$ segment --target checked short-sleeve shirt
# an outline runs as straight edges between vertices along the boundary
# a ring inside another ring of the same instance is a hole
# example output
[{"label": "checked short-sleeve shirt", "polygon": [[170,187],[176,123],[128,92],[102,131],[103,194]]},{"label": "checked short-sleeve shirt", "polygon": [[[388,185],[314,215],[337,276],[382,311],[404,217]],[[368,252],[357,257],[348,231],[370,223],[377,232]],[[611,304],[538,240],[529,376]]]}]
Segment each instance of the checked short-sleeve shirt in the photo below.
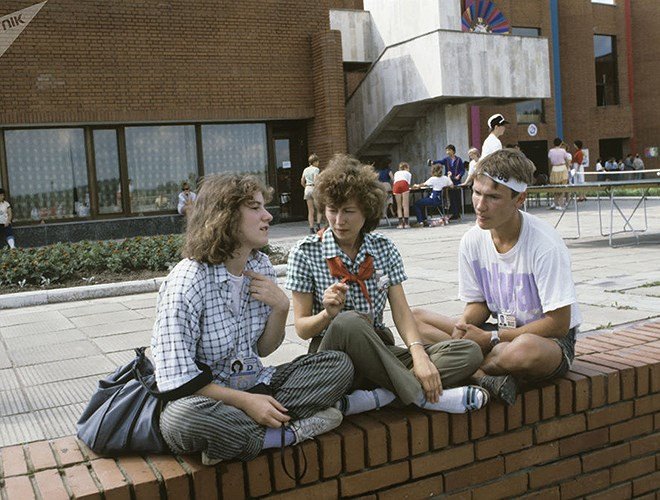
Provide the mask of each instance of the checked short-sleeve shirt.
[{"label": "checked short-sleeve shirt", "polygon": [[[228,387],[232,358],[254,356],[258,358],[257,343],[262,334],[271,311],[271,307],[251,297],[249,293],[249,279],[245,276],[240,296],[239,315],[235,315],[231,308],[231,284],[228,271],[224,265],[210,265],[184,258],[170,273],[159,289],[157,304],[157,315],[153,330],[151,344],[158,390],[167,391],[181,386],[201,373],[194,361],[199,361],[211,367],[215,384]],[[276,274],[267,256],[256,251],[248,260],[245,270],[251,270],[275,280]],[[269,383],[275,368],[263,366],[258,359],[256,383]]]},{"label": "checked short-sleeve shirt", "polygon": [[[379,233],[368,233],[364,235],[364,240],[354,262],[339,247],[331,230],[326,230],[322,237],[317,235],[309,236],[299,241],[289,254],[285,287],[293,291],[313,294],[313,314],[317,314],[323,310],[323,291],[340,280],[330,275],[326,259],[339,256],[346,267],[352,273],[357,273],[360,265],[366,259],[367,253],[374,258],[374,274],[365,282],[373,305],[374,327],[383,328],[383,312],[386,304],[388,287],[399,284],[407,279],[399,251],[390,239]],[[369,304],[357,283],[350,282],[344,309],[369,313]]]}]

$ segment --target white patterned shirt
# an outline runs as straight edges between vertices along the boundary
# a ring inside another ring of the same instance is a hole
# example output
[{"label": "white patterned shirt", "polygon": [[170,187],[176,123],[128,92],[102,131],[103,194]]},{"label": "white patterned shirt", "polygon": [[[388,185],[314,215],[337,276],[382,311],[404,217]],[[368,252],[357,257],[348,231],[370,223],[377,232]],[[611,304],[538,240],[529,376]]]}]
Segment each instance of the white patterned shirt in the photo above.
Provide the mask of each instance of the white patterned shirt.
[{"label": "white patterned shirt", "polygon": [[[231,311],[231,280],[225,265],[209,265],[185,258],[173,269],[160,287],[157,303],[157,313],[152,335],[151,345],[157,383],[160,391],[167,391],[180,387],[201,373],[195,362],[199,361],[211,367],[215,384],[228,387],[232,361],[236,356],[258,356],[257,343],[262,334],[271,311],[271,307],[249,296],[248,277],[245,278],[241,293],[240,307],[238,316]],[[260,252],[254,252],[244,268],[264,275],[275,281],[276,274],[267,256]],[[256,383],[268,384],[274,372],[275,367],[264,367],[258,359]]]},{"label": "white patterned shirt", "polygon": [[[331,230],[326,230],[323,234],[323,239],[317,235],[308,236],[299,241],[289,254],[285,287],[290,290],[305,293],[313,293],[313,307],[312,314],[317,314],[324,309],[322,301],[324,292],[331,285],[338,282],[338,278],[331,276],[326,259],[339,256],[349,272],[356,274],[369,253],[374,259],[374,275],[365,282],[373,305],[375,328],[383,328],[383,313],[387,299],[388,287],[399,284],[407,279],[400,253],[392,241],[381,233],[366,233],[364,239],[354,262],[339,247]],[[362,293],[358,284],[354,282],[348,282],[349,290],[347,294],[344,310],[355,310],[365,313],[369,312],[369,304]]]}]

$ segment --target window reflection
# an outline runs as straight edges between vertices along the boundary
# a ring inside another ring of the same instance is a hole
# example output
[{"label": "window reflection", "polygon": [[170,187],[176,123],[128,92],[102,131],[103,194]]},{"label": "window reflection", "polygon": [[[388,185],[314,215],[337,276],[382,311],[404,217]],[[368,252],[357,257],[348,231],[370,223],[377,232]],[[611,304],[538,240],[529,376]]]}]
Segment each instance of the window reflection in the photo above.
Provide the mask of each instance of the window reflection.
[{"label": "window reflection", "polygon": [[542,99],[535,99],[522,102],[516,104],[517,122],[526,124],[531,123],[539,124],[540,123],[545,122],[543,103]]},{"label": "window reflection", "polygon": [[15,221],[44,220],[89,216],[89,199],[84,136],[83,129],[34,129],[30,130],[5,130],[5,139],[8,173]]},{"label": "window reflection", "polygon": [[617,73],[616,37],[607,35],[594,35],[594,49],[596,80],[596,86],[597,106],[602,106],[615,105],[619,104],[618,80]]},{"label": "window reflection", "polygon": [[265,124],[228,124],[202,125],[202,142],[204,158],[204,167],[205,173],[215,173],[232,172],[249,173],[257,176],[267,182],[267,151],[266,128]]},{"label": "window reflection", "polygon": [[122,208],[120,181],[119,158],[117,144],[117,137],[116,130],[112,129],[108,130],[94,130],[93,134],[95,161],[97,185],[99,213],[103,214],[121,212]]},{"label": "window reflection", "polygon": [[[129,127],[125,128],[126,142],[127,165],[130,180],[129,185],[131,212],[138,213],[176,209],[178,195],[182,182],[188,181],[194,190],[198,172],[196,155],[195,130],[192,124],[182,126],[159,126]],[[120,197],[121,191],[119,187],[118,192]]]}]

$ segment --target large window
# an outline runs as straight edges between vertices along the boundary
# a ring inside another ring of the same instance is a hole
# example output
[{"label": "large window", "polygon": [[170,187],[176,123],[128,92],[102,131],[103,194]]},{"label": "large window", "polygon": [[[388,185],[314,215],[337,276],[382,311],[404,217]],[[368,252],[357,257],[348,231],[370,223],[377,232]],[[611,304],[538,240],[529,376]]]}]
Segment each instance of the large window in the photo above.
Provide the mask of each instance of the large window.
[{"label": "large window", "polygon": [[96,173],[99,213],[103,214],[119,212],[123,210],[121,191],[119,159],[117,139],[117,133],[115,129],[95,129],[93,133],[94,152]]},{"label": "large window", "polygon": [[618,79],[616,45],[616,37],[607,35],[594,35],[594,47],[596,82],[596,86],[597,106],[602,106],[615,105],[619,104]]},{"label": "large window", "polygon": [[[131,212],[138,213],[176,209],[178,196],[182,182],[187,181],[195,188],[198,172],[196,153],[195,130],[193,125],[181,126],[157,126],[129,127],[125,128],[127,164],[129,180],[128,185],[130,196]],[[117,196],[121,196],[120,190]]]},{"label": "large window", "polygon": [[267,168],[268,164],[266,126],[262,123],[257,124],[230,124],[202,125],[202,143],[204,159],[204,169],[206,174],[228,172],[252,173],[267,182]]},{"label": "large window", "polygon": [[62,129],[8,130],[4,132],[11,199],[15,221],[60,219],[78,216],[89,216],[89,198],[84,135],[83,128]]}]

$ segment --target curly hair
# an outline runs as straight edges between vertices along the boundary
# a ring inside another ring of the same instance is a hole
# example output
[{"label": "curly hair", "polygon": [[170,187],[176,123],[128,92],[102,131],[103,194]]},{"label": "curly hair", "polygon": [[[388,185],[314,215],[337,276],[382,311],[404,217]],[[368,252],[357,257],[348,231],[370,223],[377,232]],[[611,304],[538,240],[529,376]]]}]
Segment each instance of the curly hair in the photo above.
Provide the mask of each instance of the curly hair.
[{"label": "curly hair", "polygon": [[365,222],[361,230],[363,234],[373,231],[378,225],[385,206],[387,194],[383,186],[377,179],[377,175],[371,167],[348,155],[337,154],[332,157],[324,171],[315,180],[315,201],[320,212],[325,212],[325,206],[338,207],[350,201],[355,201],[365,218]]},{"label": "curly hair", "polygon": [[210,264],[221,264],[228,260],[239,247],[238,231],[241,220],[239,210],[241,206],[252,199],[255,193],[259,192],[263,194],[265,202],[271,201],[272,193],[272,188],[268,187],[259,179],[252,175],[230,174],[208,175],[202,179],[197,198],[187,221],[184,246],[182,252],[183,257]]},{"label": "curly hair", "polygon": [[[494,177],[512,178],[530,185],[535,181],[533,175],[536,169],[533,163],[521,152],[515,149],[509,149],[505,148],[488,155],[477,163],[474,168],[474,177],[479,176],[485,172]],[[512,191],[512,197],[515,197],[518,193]]]}]

